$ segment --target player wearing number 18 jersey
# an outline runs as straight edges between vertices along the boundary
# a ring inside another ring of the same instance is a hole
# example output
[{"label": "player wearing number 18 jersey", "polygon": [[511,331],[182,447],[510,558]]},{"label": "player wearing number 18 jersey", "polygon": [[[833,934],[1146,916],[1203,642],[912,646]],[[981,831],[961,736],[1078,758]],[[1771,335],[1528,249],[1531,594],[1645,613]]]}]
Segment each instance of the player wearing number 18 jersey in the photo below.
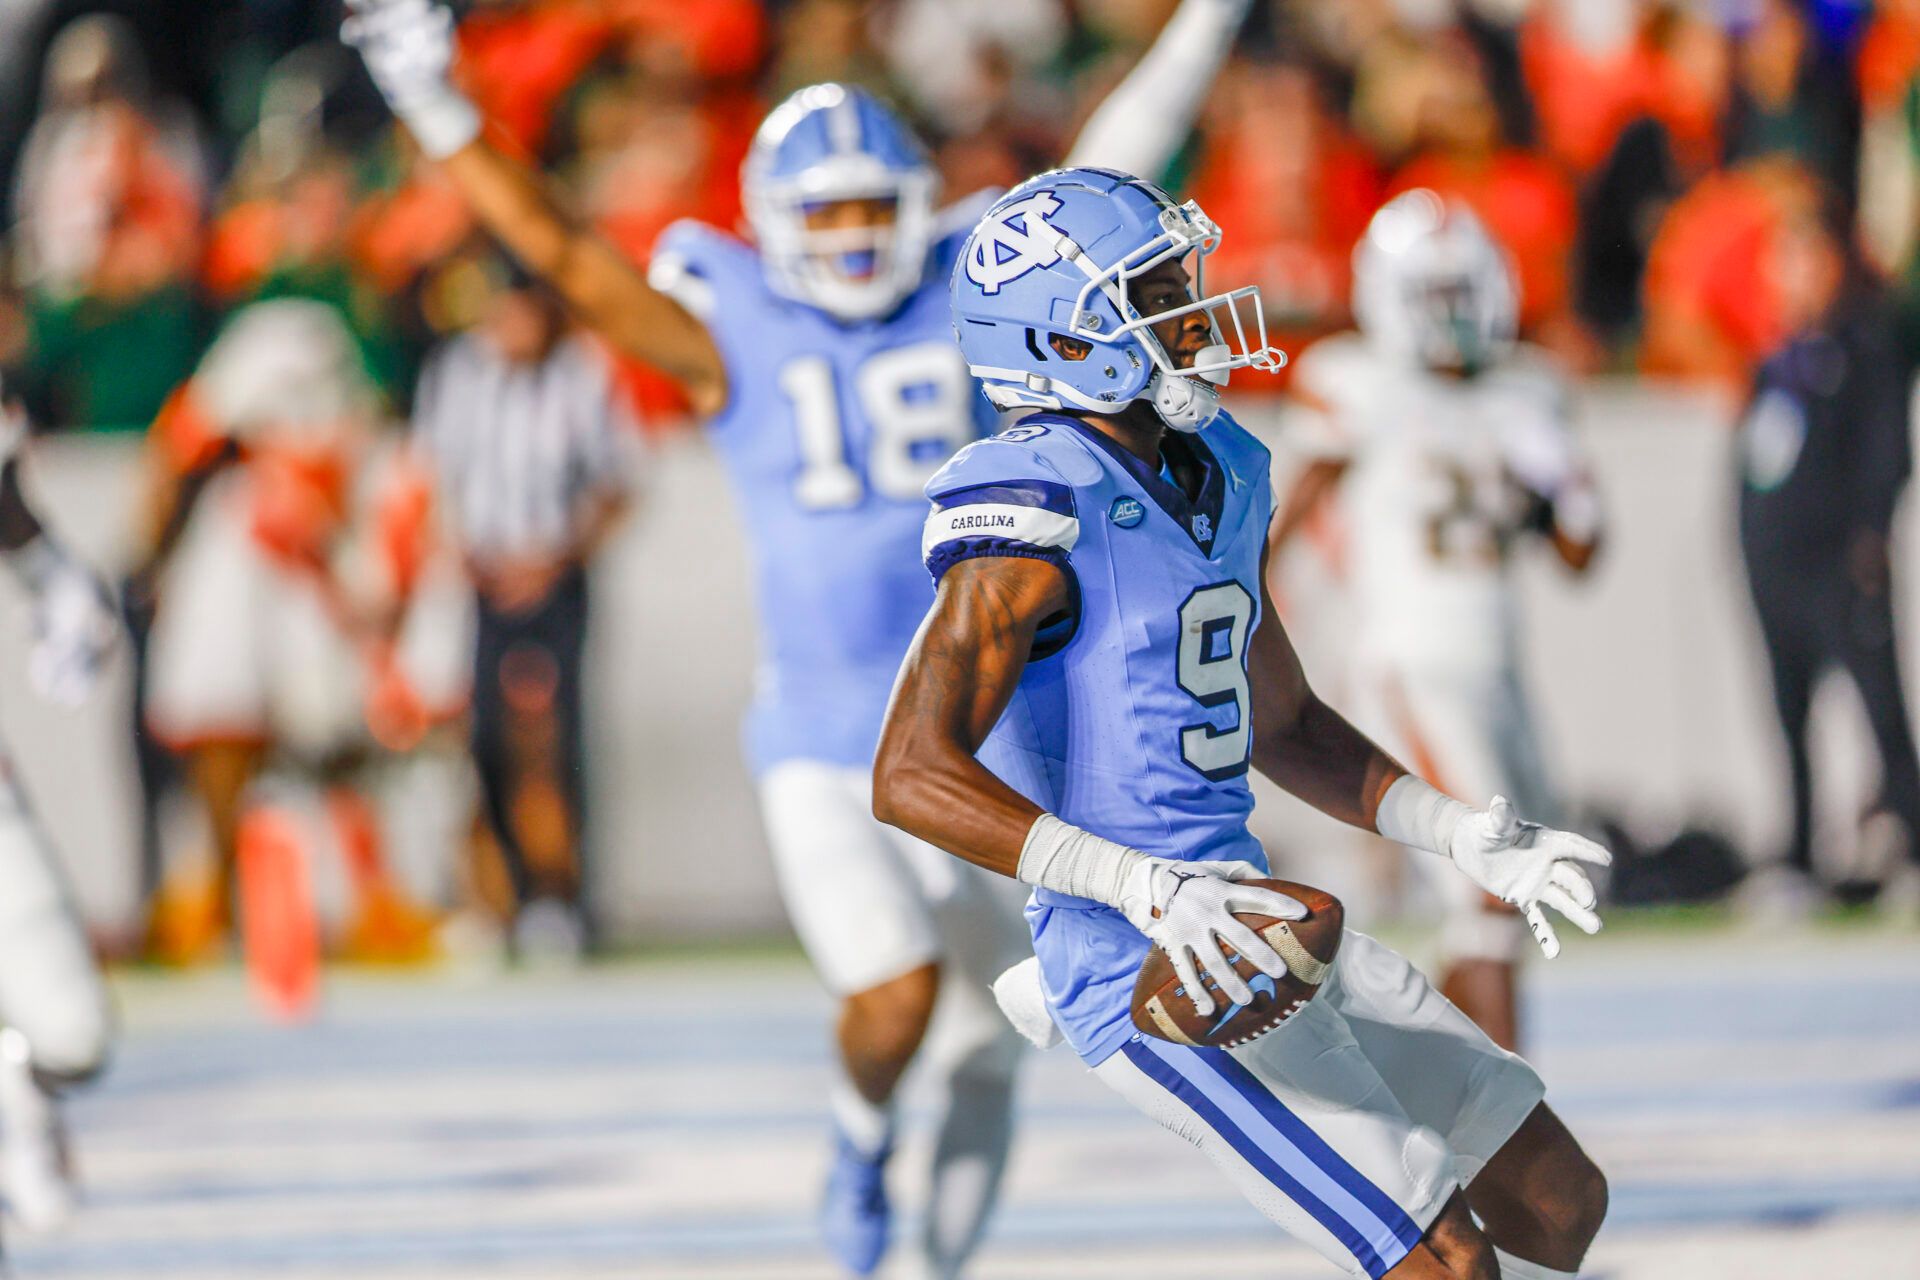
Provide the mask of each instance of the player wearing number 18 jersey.
[{"label": "player wearing number 18 jersey", "polygon": [[[949,1098],[936,1145],[924,1250],[929,1275],[957,1275],[973,1247],[1007,1155],[1014,1056],[1009,1031],[985,995],[988,979],[1025,945],[1015,909],[998,899],[993,882],[871,817],[871,757],[892,678],[931,596],[917,557],[926,478],[994,419],[954,344],[945,286],[980,201],[954,218],[936,211],[937,179],[919,143],[892,113],[863,91],[830,83],[802,89],[768,115],[742,174],[753,244],[693,223],[670,227],[644,280],[602,243],[561,216],[534,176],[479,139],[475,108],[449,84],[450,19],[428,0],[356,0],[347,37],[360,47],[386,98],[500,237],[614,344],[678,378],[712,428],[750,535],[760,614],[761,664],[746,738],[788,915],[824,982],[842,1000],[839,1039],[846,1079],[836,1093],[837,1152],[824,1218],[829,1243],[851,1272],[871,1273],[887,1244],[889,1214],[882,1173],[892,1143],[891,1100],[900,1075],[928,1035]],[[1073,151],[1155,171],[1182,141],[1249,0],[1184,0],[1153,48],[1089,122]]]},{"label": "player wearing number 18 jersey", "polygon": [[[1165,948],[1204,1016],[1217,1005],[1195,976],[1203,968],[1235,1004],[1253,995],[1222,954],[1223,940],[1274,978],[1287,967],[1233,912],[1299,918],[1300,903],[1242,881],[1265,873],[1266,855],[1248,830],[1250,768],[1332,815],[1448,856],[1471,880],[1522,908],[1544,947],[1558,948],[1544,905],[1592,931],[1594,894],[1578,863],[1608,856],[1592,843],[1458,803],[1409,773],[1313,695],[1262,588],[1272,495],[1266,450],[1218,408],[1218,387],[1233,369],[1276,369],[1254,289],[1209,294],[1201,270],[1222,232],[1198,209],[1122,172],[1072,168],[1034,179],[996,203],[976,229],[953,280],[954,321],[970,367],[998,404],[1037,410],[997,437],[967,447],[932,480],[924,551],[938,594],[898,680],[875,762],[875,812],[964,859],[1028,883],[1039,1004],[1099,1078],[1151,1117],[1202,1149],[1257,1208],[1352,1274],[1408,1280],[1544,1280],[1573,1274],[1604,1213],[1604,1179],[1544,1103],[1538,1074],[1493,1043],[1394,952],[1350,930],[1320,996],[1278,1029],[1233,1050],[1184,1047],[1138,1035],[1129,1022],[1130,989],[1151,942]],[[998,985],[1011,1015],[1028,1006],[1006,975]]]}]

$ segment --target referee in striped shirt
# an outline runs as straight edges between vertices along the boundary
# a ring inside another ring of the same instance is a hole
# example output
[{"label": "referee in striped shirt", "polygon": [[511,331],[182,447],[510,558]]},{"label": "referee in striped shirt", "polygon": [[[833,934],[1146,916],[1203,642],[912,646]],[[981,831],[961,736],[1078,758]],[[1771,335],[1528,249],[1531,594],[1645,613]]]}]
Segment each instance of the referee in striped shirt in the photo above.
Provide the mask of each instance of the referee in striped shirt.
[{"label": "referee in striped shirt", "polygon": [[560,303],[541,286],[503,259],[494,273],[498,286],[478,327],[443,344],[427,359],[417,391],[413,423],[414,443],[433,473],[475,586],[477,627],[472,692],[471,746],[482,788],[486,819],[501,851],[518,905],[512,939],[517,956],[576,956],[590,944],[593,923],[582,894],[583,752],[581,669],[588,614],[587,565],[628,509],[641,437],[603,355],[570,330]]}]

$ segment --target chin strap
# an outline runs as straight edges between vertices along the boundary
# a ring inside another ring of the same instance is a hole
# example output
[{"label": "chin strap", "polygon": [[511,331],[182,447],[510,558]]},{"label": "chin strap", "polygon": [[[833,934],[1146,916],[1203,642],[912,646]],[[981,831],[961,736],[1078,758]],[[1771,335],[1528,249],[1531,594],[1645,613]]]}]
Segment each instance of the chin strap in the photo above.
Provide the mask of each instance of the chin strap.
[{"label": "chin strap", "polygon": [[1218,388],[1197,378],[1155,372],[1149,385],[1153,406],[1164,422],[1172,429],[1195,434],[1205,428],[1219,412],[1220,405]]}]

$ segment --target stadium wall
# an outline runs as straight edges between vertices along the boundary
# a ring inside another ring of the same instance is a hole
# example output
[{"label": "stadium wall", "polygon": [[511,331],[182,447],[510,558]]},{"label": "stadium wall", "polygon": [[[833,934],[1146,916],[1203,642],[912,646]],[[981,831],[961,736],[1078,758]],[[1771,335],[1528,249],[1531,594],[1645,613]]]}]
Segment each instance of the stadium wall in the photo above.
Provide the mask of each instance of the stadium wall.
[{"label": "stadium wall", "polygon": [[[1724,406],[1675,390],[1625,382],[1596,384],[1581,398],[1584,433],[1607,498],[1611,541],[1590,579],[1575,583],[1537,554],[1522,569],[1530,672],[1553,773],[1575,808],[1594,804],[1626,815],[1649,837],[1693,819],[1712,822],[1751,850],[1771,850],[1787,819],[1783,763],[1771,723],[1763,659],[1748,608],[1732,526],[1732,466]],[[643,507],[599,565],[590,661],[594,874],[604,911],[619,934],[634,938],[734,936],[783,928],[737,731],[750,688],[753,642],[745,553],[721,470],[696,434],[673,435],[656,453]],[[0,730],[65,860],[89,919],[107,931],[125,930],[138,915],[133,788],[125,728],[128,673],[120,660],[92,706],[66,714],[37,703],[24,683],[25,616],[19,589],[7,579],[0,583]],[[138,499],[138,443],[127,436],[46,440],[36,458],[39,491],[70,544],[108,570],[127,563]],[[1263,794],[1259,829],[1296,874],[1360,896],[1354,835],[1288,801]],[[1339,703],[1342,605],[1313,557],[1299,555],[1288,568],[1289,621],[1322,694]],[[1823,807],[1839,831],[1873,781],[1860,709],[1836,687],[1825,691],[1820,741],[1833,779]],[[1920,624],[1913,586],[1918,534],[1910,517],[1902,525],[1906,670],[1920,672]],[[1269,422],[1285,469],[1285,430]]]}]

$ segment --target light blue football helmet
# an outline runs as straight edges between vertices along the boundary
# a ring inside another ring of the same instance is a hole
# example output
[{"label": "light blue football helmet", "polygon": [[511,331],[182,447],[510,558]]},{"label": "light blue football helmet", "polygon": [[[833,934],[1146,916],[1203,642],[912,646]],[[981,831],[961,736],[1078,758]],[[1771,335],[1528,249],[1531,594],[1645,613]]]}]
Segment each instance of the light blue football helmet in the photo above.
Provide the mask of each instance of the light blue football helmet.
[{"label": "light blue football helmet", "polygon": [[[847,322],[871,319],[890,313],[923,282],[934,229],[939,180],[919,140],[899,117],[862,88],[825,82],[798,90],[773,110],[759,128],[742,171],[744,209],[760,246],[769,285],[779,294],[816,307]],[[806,214],[819,206],[852,199],[892,200],[897,214],[891,226],[841,230],[809,230]]]},{"label": "light blue football helmet", "polygon": [[[1053,171],[1031,179],[996,201],[970,235],[954,269],[951,288],[956,334],[971,371],[996,406],[1111,412],[1146,397],[1170,427],[1198,431],[1218,412],[1218,391],[1235,368],[1277,372],[1286,356],[1268,343],[1257,286],[1207,295],[1202,263],[1219,245],[1222,231],[1192,201],[1180,204],[1149,182],[1112,170],[1081,168]],[[1130,298],[1130,283],[1163,263],[1188,258],[1193,300],[1173,309],[1142,315]],[[1178,367],[1150,326],[1197,311],[1207,313],[1216,338],[1188,367]],[[1077,339],[1093,348],[1083,360],[1066,359],[1048,343],[1054,333]],[[1220,339],[1229,328],[1235,345]]]}]

